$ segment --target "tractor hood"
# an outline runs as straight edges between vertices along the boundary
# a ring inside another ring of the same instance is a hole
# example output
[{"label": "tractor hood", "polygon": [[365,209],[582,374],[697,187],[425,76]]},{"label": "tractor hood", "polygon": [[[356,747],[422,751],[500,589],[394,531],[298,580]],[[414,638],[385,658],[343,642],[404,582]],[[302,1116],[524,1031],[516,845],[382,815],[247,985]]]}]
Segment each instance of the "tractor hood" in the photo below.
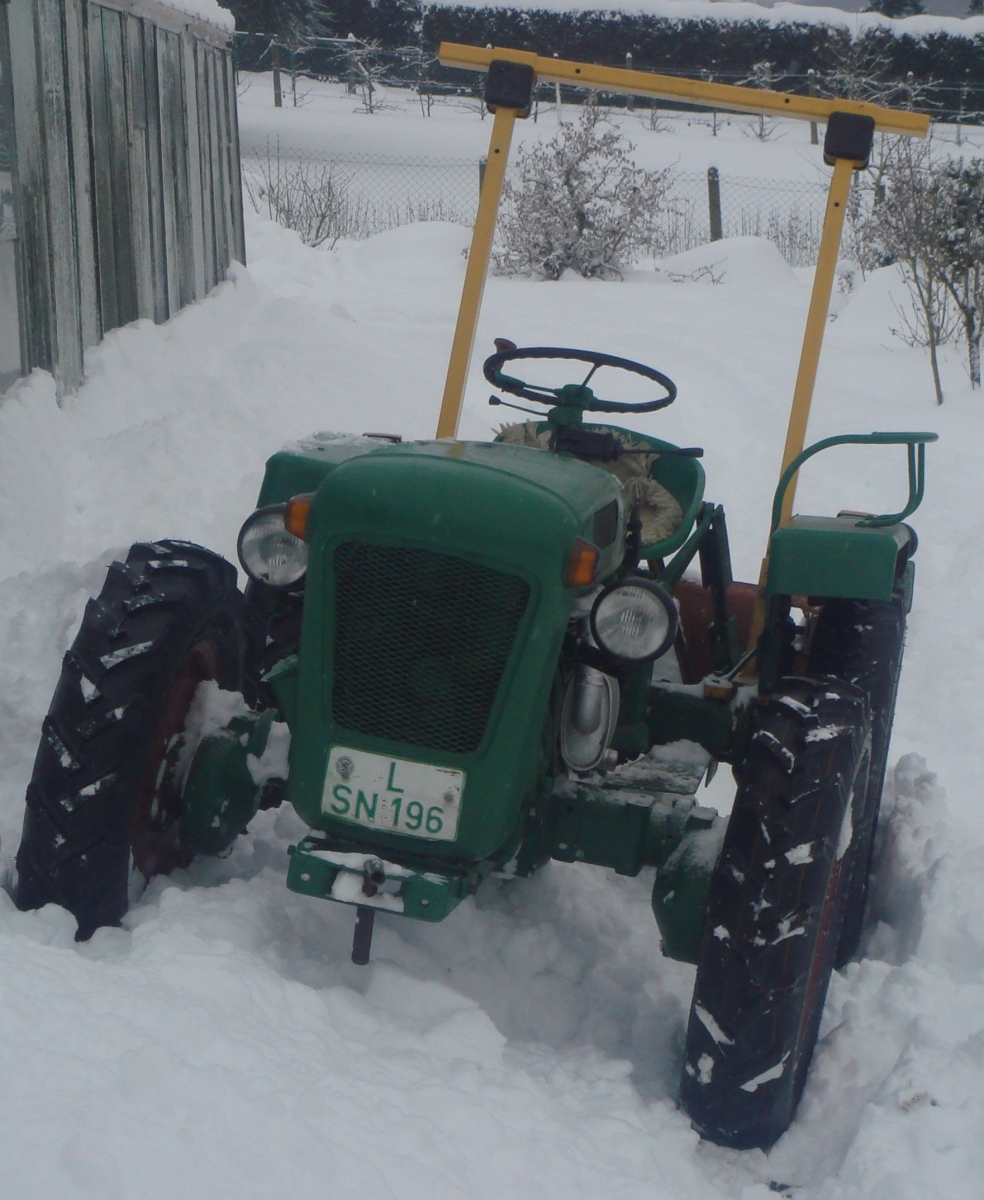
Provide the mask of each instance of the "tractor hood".
[{"label": "tractor hood", "polygon": [[507,852],[518,836],[521,809],[538,776],[551,768],[539,747],[561,645],[578,591],[563,582],[574,540],[603,543],[599,579],[613,572],[623,556],[626,515],[622,487],[609,473],[574,459],[524,447],[443,441],[387,446],[338,463],[318,486],[308,523],[310,551],[298,672],[298,704],[291,749],[290,798],[306,823],[346,842],[375,846],[390,860],[404,854],[463,864]]}]

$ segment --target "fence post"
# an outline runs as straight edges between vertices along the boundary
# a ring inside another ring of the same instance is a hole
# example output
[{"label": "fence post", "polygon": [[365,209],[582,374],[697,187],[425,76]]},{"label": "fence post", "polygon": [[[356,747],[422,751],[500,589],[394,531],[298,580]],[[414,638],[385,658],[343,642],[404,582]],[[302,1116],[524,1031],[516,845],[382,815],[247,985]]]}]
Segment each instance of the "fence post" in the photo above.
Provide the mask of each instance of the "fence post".
[{"label": "fence post", "polygon": [[721,208],[719,172],[716,167],[710,166],[707,173],[710,234],[710,241],[722,240],[723,236]]},{"label": "fence post", "polygon": [[[814,69],[810,68],[807,73],[808,87],[808,92],[810,96],[817,96],[816,73]],[[816,122],[810,121],[810,140],[812,145],[818,145],[818,126]]]},{"label": "fence post", "polygon": [[[626,53],[625,60],[625,70],[633,70],[633,56],[630,50]],[[635,96],[630,94],[627,98],[627,108],[629,112],[634,111],[635,107]]]},{"label": "fence post", "polygon": [[280,70],[281,62],[280,46],[276,43],[271,43],[271,61],[273,76],[274,105],[278,108],[282,108],[282,96]]},{"label": "fence post", "polygon": [[479,160],[478,168],[479,174],[479,198],[481,195],[481,191],[484,184],[485,173],[487,164],[487,158],[484,157]]}]

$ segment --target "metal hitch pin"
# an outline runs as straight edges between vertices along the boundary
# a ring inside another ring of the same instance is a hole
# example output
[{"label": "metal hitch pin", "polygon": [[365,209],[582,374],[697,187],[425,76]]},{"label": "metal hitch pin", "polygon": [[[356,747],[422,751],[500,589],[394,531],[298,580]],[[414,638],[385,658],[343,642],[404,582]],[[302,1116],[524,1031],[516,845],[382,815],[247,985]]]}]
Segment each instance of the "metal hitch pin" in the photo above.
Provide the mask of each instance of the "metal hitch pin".
[{"label": "metal hitch pin", "polygon": [[[352,962],[357,965],[365,965],[369,963],[374,924],[375,908],[360,904],[357,908],[351,957]],[[386,882],[385,867],[379,859],[369,858],[364,863],[362,892],[368,897],[376,896],[380,887]]]}]

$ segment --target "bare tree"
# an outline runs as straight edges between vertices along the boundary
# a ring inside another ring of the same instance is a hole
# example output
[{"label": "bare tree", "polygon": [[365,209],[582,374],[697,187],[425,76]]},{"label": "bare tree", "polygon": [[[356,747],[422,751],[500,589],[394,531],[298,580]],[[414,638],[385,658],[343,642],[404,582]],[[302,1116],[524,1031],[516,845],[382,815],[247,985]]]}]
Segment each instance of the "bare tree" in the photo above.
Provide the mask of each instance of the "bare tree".
[{"label": "bare tree", "polygon": [[550,141],[520,148],[518,159],[520,181],[516,186],[507,180],[504,191],[504,208],[499,227],[500,248],[493,257],[499,274],[533,274],[547,280],[557,280],[568,268],[585,277],[621,278],[623,268],[642,254],[657,254],[665,236],[658,218],[670,184],[670,171],[651,172],[636,167],[630,157],[633,146],[593,105],[584,105],[577,123],[563,125]]},{"label": "bare tree", "polygon": [[981,387],[981,342],[984,331],[984,158],[968,161],[950,160],[935,179],[942,198],[940,229],[935,248],[942,280],[960,315],[963,337],[968,349],[968,365],[972,388]]},{"label": "bare tree", "polygon": [[886,194],[883,199],[876,198],[867,227],[868,253],[884,263],[896,263],[907,285],[912,303],[912,315],[901,311],[902,328],[895,332],[909,344],[925,346],[929,353],[937,404],[943,403],[937,348],[952,336],[953,326],[939,248],[941,232],[946,220],[946,205],[937,176],[931,168],[930,154],[926,145],[915,145],[907,139],[899,139],[891,159],[885,168]]},{"label": "bare tree", "polygon": [[307,246],[318,247],[327,244],[331,249],[342,236],[359,236],[362,224],[361,214],[346,198],[344,186],[337,179],[331,167],[283,158],[278,144],[274,151],[268,144],[265,158],[259,159],[253,174],[244,166],[243,176],[245,188],[255,211],[260,212],[265,207],[269,218],[298,233]]},{"label": "bare tree", "polygon": [[832,66],[819,81],[819,91],[829,96],[887,105],[891,105],[899,101],[900,83],[892,75],[892,64],[887,45],[876,37],[852,37],[848,36],[835,42],[835,56]]},{"label": "bare tree", "polygon": [[[766,60],[753,65],[752,74],[739,82],[744,85],[756,87],[765,90],[772,90],[772,64]],[[759,141],[769,141],[776,134],[778,127],[778,122],[766,118],[764,114],[760,114],[753,125],[743,125],[741,130],[745,133],[750,131]],[[715,136],[717,114],[713,116]]]}]

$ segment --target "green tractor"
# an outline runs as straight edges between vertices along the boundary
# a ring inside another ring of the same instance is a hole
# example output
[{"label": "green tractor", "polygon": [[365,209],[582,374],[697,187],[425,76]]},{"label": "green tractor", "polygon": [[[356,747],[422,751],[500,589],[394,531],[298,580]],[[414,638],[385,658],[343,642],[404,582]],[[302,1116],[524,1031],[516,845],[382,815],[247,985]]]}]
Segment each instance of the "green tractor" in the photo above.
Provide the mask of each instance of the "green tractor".
[{"label": "green tractor", "polygon": [[[444,438],[407,443],[392,435],[314,436],[274,454],[238,542],[246,593],[232,565],[200,546],[169,540],[132,546],[125,562],[113,564],[67,655],[40,741],[17,859],[17,904],[26,909],[57,902],[76,915],[80,940],[124,917],[134,882],[228,850],[259,809],[289,801],[311,831],[290,851],[289,889],[354,907],[353,960],[368,962],[376,912],[439,923],[489,878],[528,878],[551,859],[603,865],[629,877],[655,867],[652,903],[665,955],[697,966],[681,1086],[681,1102],[702,1134],[729,1147],[769,1147],[791,1122],[813,1052],[830,974],[858,950],[913,579],[916,534],[904,521],[922,499],[926,433],[851,435],[822,441],[790,459],[777,488],[766,571],[759,585],[733,582],[724,509],[705,500],[701,452],[609,424],[609,418],[665,408],[677,389],[659,370],[609,354],[498,342],[484,376],[530,415],[489,443]],[[910,499],[901,513],[784,517],[791,481],[806,458],[841,442],[906,446]],[[730,763],[739,787],[727,822],[695,798],[719,762]],[[631,372],[652,394],[635,405],[600,397],[598,372]],[[528,382],[547,362],[558,386]],[[701,579],[684,576],[697,559]]]}]

